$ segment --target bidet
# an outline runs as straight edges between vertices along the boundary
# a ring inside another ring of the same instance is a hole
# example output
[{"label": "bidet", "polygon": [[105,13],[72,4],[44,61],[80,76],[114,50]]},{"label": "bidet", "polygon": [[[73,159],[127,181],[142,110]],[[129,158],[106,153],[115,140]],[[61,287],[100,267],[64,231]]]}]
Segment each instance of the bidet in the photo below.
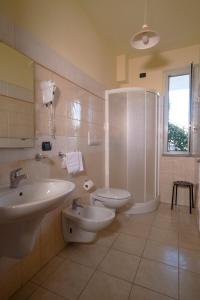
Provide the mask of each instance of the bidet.
[{"label": "bidet", "polygon": [[115,213],[109,209],[103,207],[91,206],[79,206],[75,209],[71,206],[66,208],[62,211],[62,220],[63,232],[64,238],[66,242],[77,242],[88,243],[94,241],[96,237],[97,232],[107,227],[113,220],[115,216]]}]

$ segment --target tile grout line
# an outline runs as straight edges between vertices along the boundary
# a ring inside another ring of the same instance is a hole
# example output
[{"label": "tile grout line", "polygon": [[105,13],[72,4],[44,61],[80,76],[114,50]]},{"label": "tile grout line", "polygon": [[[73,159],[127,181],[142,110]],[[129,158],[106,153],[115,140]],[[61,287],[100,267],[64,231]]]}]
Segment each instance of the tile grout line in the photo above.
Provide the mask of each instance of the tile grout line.
[{"label": "tile grout line", "polygon": [[31,279],[27,281],[25,285],[20,287],[15,293],[8,298],[8,300],[11,299],[21,291],[27,284],[31,283],[37,286],[36,290],[35,290],[31,293],[32,294],[28,296],[23,300],[28,300],[35,292],[40,286],[37,284],[32,282]]},{"label": "tile grout line", "polygon": [[43,287],[42,285],[46,279],[45,277],[45,280],[43,282],[39,283],[35,282],[33,279],[37,274],[47,267],[47,266],[54,258],[58,257],[63,261],[61,262],[60,263],[53,272],[50,272],[52,273],[48,275],[47,278],[51,275],[54,274],[61,265],[65,260],[65,259],[57,255],[56,256],[52,258],[49,262],[42,267],[42,269],[41,269],[35,274],[33,276],[30,280],[31,282],[41,287]]},{"label": "tile grout line", "polygon": [[76,298],[77,300],[80,299],[81,296],[85,290],[88,286],[90,282],[95,275],[98,269],[97,269],[98,267],[107,255],[109,253],[110,249],[111,248],[107,248],[107,250],[105,254],[98,264],[96,266],[94,269],[94,271],[89,278],[86,284],[82,290],[81,291],[77,298]]},{"label": "tile grout line", "polygon": [[[140,256],[140,260],[137,268],[136,271],[135,275],[133,279],[133,284],[134,284],[138,273],[139,267],[140,267],[143,256],[147,243],[147,239],[146,237],[144,247],[142,251]],[[153,221],[149,229],[149,231],[148,233],[150,233],[150,231],[152,228]]]},{"label": "tile grout line", "polygon": [[[80,293],[78,297],[77,296],[77,300],[80,299],[81,296],[85,290],[88,286],[90,282],[95,275],[98,270],[100,273],[100,269],[99,271],[98,268],[108,254],[110,252],[115,241],[118,237],[120,234],[120,232],[117,232],[117,236],[116,237],[111,244],[110,247],[103,247],[108,249],[107,250],[107,251],[103,257],[100,261],[95,268],[93,273],[91,275],[83,289]],[[115,277],[111,275],[104,272],[102,272],[112,277]],[[120,279],[117,277],[116,277],[116,278]],[[123,280],[122,278],[121,280]]]},{"label": "tile grout line", "polygon": [[[135,276],[134,275],[133,285],[134,287],[136,276],[137,278],[137,272],[138,274],[139,267],[141,264],[142,258],[144,258],[143,256],[146,246],[148,240],[148,236],[145,241],[145,245],[141,255],[140,260]],[[149,230],[149,234],[153,226],[153,221]],[[160,294],[164,296],[166,296],[170,297],[170,296],[165,294],[159,293]],[[156,293],[158,292],[154,290],[153,290],[152,291]],[[144,288],[145,288],[147,287],[140,285]],[[155,217],[157,216],[158,212],[157,212]],[[171,266],[173,267],[178,269],[177,267]],[[172,298],[172,299],[176,299],[177,300],[176,298]],[[166,265],[165,263],[162,264]],[[154,261],[156,260],[151,260]],[[155,221],[155,218],[154,219]]]},{"label": "tile grout line", "polygon": [[[114,249],[122,253],[126,253],[132,256],[138,257],[138,256],[118,249],[113,248],[113,245],[121,233],[125,233],[118,231],[116,236],[112,242],[109,247],[106,247],[101,245],[97,245],[95,246],[106,248],[107,250],[104,256],[103,257],[93,270],[93,271],[86,284],[77,299],[79,299],[93,277],[97,271],[99,271],[106,274],[110,276],[127,282],[132,284],[129,295],[127,299],[129,298],[132,290],[133,290],[134,284],[140,286],[139,284],[135,284],[134,282],[138,272],[139,266],[141,265],[141,261],[143,258],[167,265],[169,266],[176,267],[176,266],[166,264],[166,263],[152,259],[150,259],[143,257],[144,252],[148,241],[149,240],[149,233],[148,235],[146,238],[142,238],[138,236],[134,236],[130,234],[125,234],[134,237],[140,238],[145,240],[145,242],[143,250],[141,254],[139,257],[139,261],[138,265],[133,281],[129,281],[111,274],[105,272],[97,269],[99,266],[111,250]],[[180,222],[180,213],[178,213],[178,299],[180,299],[180,275],[179,273],[181,268],[179,263],[180,249],[180,226],[179,228]],[[35,293],[38,288],[39,287],[40,287],[64,299],[69,300],[69,299],[62,296],[42,286],[42,282],[41,284],[36,283],[30,279],[26,284],[30,282],[36,285],[37,289],[27,298],[25,299],[28,299]],[[89,268],[92,269],[91,266],[87,266],[81,263],[79,263],[68,258],[65,258],[58,255],[55,255],[59,257],[64,261],[67,260],[79,265],[81,265]],[[171,298],[171,299],[175,299],[170,296],[166,295],[154,290],[152,290],[152,291]],[[199,274],[196,272],[194,272],[187,269],[182,269],[196,274]],[[149,232],[150,234],[150,229],[151,230],[153,226],[153,221],[150,226]],[[151,290],[151,289],[141,285],[143,288]],[[59,266],[58,266],[54,272],[53,271],[54,274],[59,267]],[[157,215],[158,213],[154,216],[154,221]],[[161,244],[163,243],[157,242]]]},{"label": "tile grout line", "polygon": [[[131,294],[134,289],[134,286],[135,282],[138,272],[139,268],[141,264],[142,258],[147,242],[147,238],[146,237],[144,247],[140,257],[139,258],[139,262],[137,267],[136,270],[134,277],[132,281],[132,286],[130,290],[129,296],[128,296],[127,300],[129,299]],[[150,227],[149,232],[149,234],[152,227],[153,221]],[[154,218],[155,220],[155,217]]]},{"label": "tile grout line", "polygon": [[144,286],[140,285],[142,284],[135,283],[134,285],[138,286],[139,287],[143,288],[155,293],[169,298],[170,299],[174,300],[178,300],[179,299],[170,296],[162,293],[158,291],[156,291],[148,287]]},{"label": "tile grout line", "polygon": [[[40,286],[38,287],[41,288],[47,291],[48,291],[48,292],[60,297],[61,298],[66,300],[70,300],[70,299],[59,294],[54,291],[53,291],[46,287]],[[28,300],[30,298],[29,296]]]}]

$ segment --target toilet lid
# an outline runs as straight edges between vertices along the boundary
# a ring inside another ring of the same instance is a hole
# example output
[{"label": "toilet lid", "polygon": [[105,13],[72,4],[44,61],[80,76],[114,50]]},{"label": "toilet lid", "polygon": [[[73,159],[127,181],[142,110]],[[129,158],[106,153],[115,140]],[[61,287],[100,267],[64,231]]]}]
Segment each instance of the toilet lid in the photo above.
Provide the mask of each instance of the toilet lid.
[{"label": "toilet lid", "polygon": [[122,199],[129,198],[131,195],[128,191],[120,189],[108,188],[101,188],[96,190],[95,194],[100,197],[114,199]]}]

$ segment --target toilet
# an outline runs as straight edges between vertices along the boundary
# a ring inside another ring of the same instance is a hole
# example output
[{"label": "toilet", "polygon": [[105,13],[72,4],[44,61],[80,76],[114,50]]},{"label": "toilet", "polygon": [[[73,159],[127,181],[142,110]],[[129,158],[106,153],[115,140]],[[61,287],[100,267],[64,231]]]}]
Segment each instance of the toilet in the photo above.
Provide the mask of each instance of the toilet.
[{"label": "toilet", "polygon": [[90,206],[83,206],[79,204],[75,206],[72,204],[71,206],[66,208],[62,210],[62,223],[64,239],[67,242],[71,242],[86,243],[93,242],[96,238],[97,232],[107,227],[112,222],[115,217],[115,213],[109,209],[104,207]]},{"label": "toilet", "polygon": [[90,200],[92,205],[102,206],[106,207],[115,211],[118,208],[120,208],[126,204],[128,204],[127,203],[131,197],[131,195],[127,190],[112,188],[100,188],[98,189],[90,195]]}]

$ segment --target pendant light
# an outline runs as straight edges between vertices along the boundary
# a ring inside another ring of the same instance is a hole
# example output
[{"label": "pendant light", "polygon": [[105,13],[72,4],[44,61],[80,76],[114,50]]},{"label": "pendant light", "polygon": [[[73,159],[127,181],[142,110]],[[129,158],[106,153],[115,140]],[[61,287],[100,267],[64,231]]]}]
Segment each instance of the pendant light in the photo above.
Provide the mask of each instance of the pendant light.
[{"label": "pendant light", "polygon": [[147,15],[147,0],[145,0],[144,17],[144,25],[142,26],[142,30],[133,35],[130,41],[131,46],[136,49],[148,49],[154,47],[160,40],[159,34],[154,31],[152,31],[146,23]]}]

